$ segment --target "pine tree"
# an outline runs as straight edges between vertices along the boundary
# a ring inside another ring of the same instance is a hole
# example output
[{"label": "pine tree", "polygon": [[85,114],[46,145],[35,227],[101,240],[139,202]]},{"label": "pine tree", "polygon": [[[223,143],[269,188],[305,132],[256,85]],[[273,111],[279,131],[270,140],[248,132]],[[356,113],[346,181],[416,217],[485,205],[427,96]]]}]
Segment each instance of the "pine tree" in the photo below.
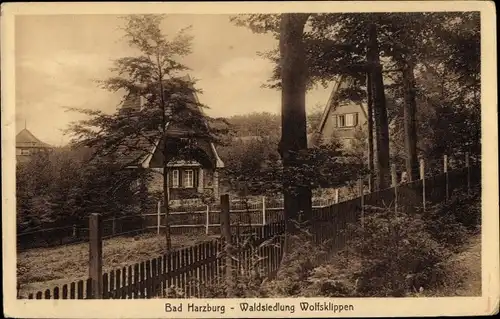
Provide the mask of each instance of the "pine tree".
[{"label": "pine tree", "polygon": [[153,147],[158,147],[163,153],[163,199],[165,212],[166,246],[168,252],[171,248],[169,217],[168,165],[169,161],[203,156],[197,147],[197,142],[201,140],[212,142],[218,140],[218,132],[208,125],[215,120],[206,116],[202,111],[206,106],[198,102],[195,97],[197,91],[194,87],[195,81],[184,75],[189,70],[187,66],[180,62],[183,57],[191,53],[191,37],[185,28],[170,39],[163,33],[160,26],[165,17],[161,15],[132,15],[124,18],[125,22],[123,30],[128,44],[139,53],[134,56],[124,57],[115,61],[115,67],[111,70],[118,74],[101,82],[103,88],[113,92],[125,91],[127,100],[143,101],[141,108],[123,108],[110,115],[99,111],[84,109],[73,109],[89,116],[91,118],[71,124],[68,130],[73,136],[76,143],[90,147],[94,150],[94,157],[103,157],[121,154],[131,158],[129,163],[124,163],[124,167],[152,152]]}]

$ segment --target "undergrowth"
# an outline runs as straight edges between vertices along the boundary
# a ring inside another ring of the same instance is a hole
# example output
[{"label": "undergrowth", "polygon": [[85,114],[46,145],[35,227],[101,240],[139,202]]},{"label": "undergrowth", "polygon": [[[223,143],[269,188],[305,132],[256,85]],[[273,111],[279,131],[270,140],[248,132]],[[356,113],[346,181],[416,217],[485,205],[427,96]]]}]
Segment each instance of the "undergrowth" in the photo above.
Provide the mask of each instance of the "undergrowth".
[{"label": "undergrowth", "polygon": [[[472,254],[459,253],[472,236],[476,236],[480,222],[481,211],[479,191],[475,190],[471,194],[457,193],[444,203],[428,206],[425,212],[418,208],[408,212],[401,207],[396,211],[392,205],[384,208],[365,206],[364,222],[351,225],[342,233],[349,239],[345,249],[336,252],[332,249],[338,245],[335,239],[318,243],[314,235],[315,226],[309,227],[301,226],[299,232],[286,238],[289,252],[282,259],[276,276],[271,280],[267,278],[266,261],[260,252],[266,247],[285,246],[284,236],[276,236],[258,245],[250,256],[249,266],[243,269],[233,269],[237,274],[231,282],[223,279],[216,283],[192,282],[205,292],[201,297],[210,298],[238,297],[242,298],[291,297],[392,297],[447,296],[459,294],[467,295],[464,281],[471,276],[470,264],[480,260],[477,242],[472,258],[464,266],[464,259]],[[185,297],[184,292],[169,290],[168,297]],[[249,242],[235,244],[235,251],[246,248]],[[480,290],[480,285],[471,283],[475,291]],[[219,258],[226,258],[223,252]]]}]

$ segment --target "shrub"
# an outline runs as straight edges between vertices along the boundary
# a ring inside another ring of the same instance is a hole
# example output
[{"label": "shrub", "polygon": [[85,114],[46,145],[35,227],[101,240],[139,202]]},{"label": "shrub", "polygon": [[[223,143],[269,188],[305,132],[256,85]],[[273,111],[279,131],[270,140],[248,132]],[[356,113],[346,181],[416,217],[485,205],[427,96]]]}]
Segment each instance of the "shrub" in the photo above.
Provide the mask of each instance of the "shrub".
[{"label": "shrub", "polygon": [[426,229],[432,236],[436,240],[442,243],[448,248],[457,252],[467,241],[470,233],[477,231],[480,226],[481,220],[481,206],[479,203],[479,193],[476,188],[469,196],[466,192],[457,192],[446,202],[439,203],[430,207],[426,212],[421,212],[426,225]]},{"label": "shrub", "polygon": [[268,296],[277,297],[284,297],[302,295],[311,283],[308,280],[320,261],[324,259],[327,254],[327,250],[325,244],[318,244],[314,242],[314,237],[304,225],[300,225],[298,233],[294,235],[289,235],[286,239],[289,253],[284,256],[278,272],[275,279],[264,284],[264,290]]},{"label": "shrub", "polygon": [[366,207],[364,228],[358,225],[350,227],[353,235],[344,254],[347,258],[360,261],[351,265],[349,270],[351,280],[356,282],[356,294],[363,296],[392,297],[403,296],[422,287],[426,288],[438,286],[445,277],[445,271],[443,263],[450,256],[450,252],[436,241],[427,231],[421,216],[400,211],[396,212],[391,207],[383,209]]}]

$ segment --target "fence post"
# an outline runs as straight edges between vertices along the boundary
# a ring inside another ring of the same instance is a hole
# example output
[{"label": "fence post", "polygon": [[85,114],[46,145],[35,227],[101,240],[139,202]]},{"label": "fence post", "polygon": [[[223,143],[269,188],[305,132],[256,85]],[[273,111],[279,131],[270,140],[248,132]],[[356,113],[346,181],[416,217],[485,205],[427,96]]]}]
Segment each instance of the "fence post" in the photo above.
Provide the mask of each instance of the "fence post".
[{"label": "fence post", "polygon": [[398,185],[396,169],[396,165],[392,163],[391,167],[391,171],[392,185],[394,189],[395,200],[394,201],[395,212],[397,212],[398,206]]},{"label": "fence post", "polygon": [[77,236],[77,228],[75,224],[73,224],[73,237],[76,238]]},{"label": "fence post", "polygon": [[425,175],[425,163],[423,158],[421,158],[420,161],[420,178],[422,181],[422,197],[423,209],[425,212],[426,206],[426,194]]},{"label": "fence post", "polygon": [[234,296],[232,287],[234,283],[233,279],[232,260],[232,242],[231,233],[230,216],[229,195],[225,194],[220,196],[220,210],[221,208],[220,216],[221,234],[224,241],[224,248],[226,256],[225,261],[225,274],[227,294],[230,297]]},{"label": "fence post", "polygon": [[266,225],[266,197],[264,196],[262,196],[262,224],[265,225]]},{"label": "fence post", "polygon": [[87,296],[88,298],[95,299],[102,299],[102,227],[101,218],[100,214],[96,213],[92,213],[89,219],[89,230],[90,234],[89,247],[89,276],[91,280],[91,296]]},{"label": "fence post", "polygon": [[157,204],[157,235],[161,234],[160,233],[161,221],[161,201],[159,200]]},{"label": "fence post", "polygon": [[358,191],[360,196],[361,206],[361,220],[362,228],[364,228],[364,195],[363,184],[363,180],[364,179],[360,178],[358,180]]},{"label": "fence post", "polygon": [[209,233],[209,215],[210,211],[209,206],[207,203],[206,212],[206,227],[205,232],[206,230],[206,235],[210,234]]},{"label": "fence post", "polygon": [[465,157],[465,162],[467,173],[467,192],[469,196],[470,194],[470,190],[471,186],[470,179],[470,163],[469,152],[466,152]]},{"label": "fence post", "polygon": [[444,163],[442,164],[444,164],[445,182],[446,200],[450,199],[449,198],[449,188],[448,171],[448,159],[447,155],[444,155],[443,159]]},{"label": "fence post", "polygon": [[335,203],[338,203],[339,201],[339,190],[337,187],[335,190]]}]

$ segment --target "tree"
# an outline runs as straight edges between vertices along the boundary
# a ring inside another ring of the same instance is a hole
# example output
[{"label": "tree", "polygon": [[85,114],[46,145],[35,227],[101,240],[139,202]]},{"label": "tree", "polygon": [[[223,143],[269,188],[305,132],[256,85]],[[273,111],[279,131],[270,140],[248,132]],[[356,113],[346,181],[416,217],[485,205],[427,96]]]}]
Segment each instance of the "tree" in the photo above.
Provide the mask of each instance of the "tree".
[{"label": "tree", "polygon": [[74,224],[86,223],[86,219],[93,212],[100,211],[105,219],[113,217],[132,216],[138,213],[139,207],[137,203],[142,195],[132,182],[140,178],[149,179],[148,172],[137,170],[124,170],[117,164],[95,160],[91,165],[87,161],[88,151],[84,149],[57,148],[49,154],[35,154],[27,163],[17,163],[16,182],[17,222],[18,232],[22,232],[42,229],[47,226],[53,229],[54,225],[62,227],[70,227]]},{"label": "tree", "polygon": [[384,189],[388,187],[389,173],[389,135],[384,85],[382,73],[382,67],[380,63],[380,54],[377,37],[378,35],[377,26],[374,22],[369,25],[369,37],[367,49],[367,60],[370,67],[370,74],[372,81],[372,86],[374,109],[374,117],[377,135],[376,141],[377,157],[377,180],[376,189]]},{"label": "tree", "polygon": [[[310,14],[281,14],[279,46],[281,63],[282,103],[281,113],[282,119],[282,129],[279,149],[285,174],[292,173],[295,169],[299,169],[304,163],[300,161],[299,154],[307,150],[306,116],[305,109],[305,99],[307,75],[303,38],[304,26]],[[283,181],[284,190],[284,212],[287,225],[286,229],[289,234],[295,232],[295,225],[293,221],[299,220],[302,213],[305,218],[310,218],[312,205],[311,198],[311,190],[306,186],[292,184],[286,176]]]},{"label": "tree", "polygon": [[279,136],[281,129],[281,117],[277,114],[262,112],[261,113],[253,112],[253,113],[241,115],[235,115],[228,118],[226,120],[229,125],[229,129],[234,137],[257,136],[261,137],[266,136]]},{"label": "tree", "polygon": [[[217,140],[217,132],[207,124],[213,120],[202,113],[201,109],[205,107],[193,97],[197,91],[194,87],[195,81],[183,75],[189,68],[179,61],[183,57],[191,53],[191,37],[185,28],[171,39],[162,33],[160,25],[164,18],[162,15],[132,15],[124,18],[125,24],[123,29],[127,43],[139,53],[135,56],[125,57],[115,60],[115,67],[112,69],[117,75],[101,82],[102,87],[110,91],[125,91],[127,98],[143,99],[144,103],[140,109],[122,109],[110,115],[99,111],[75,109],[91,118],[72,124],[68,130],[78,144],[92,147],[95,156],[105,157],[118,152],[133,157],[131,162],[151,152],[153,145],[159,145],[163,155],[163,189],[167,252],[171,247],[169,218],[168,163],[173,160],[203,156],[195,144],[200,140],[213,141]],[[125,167],[132,163],[124,163]]]}]

